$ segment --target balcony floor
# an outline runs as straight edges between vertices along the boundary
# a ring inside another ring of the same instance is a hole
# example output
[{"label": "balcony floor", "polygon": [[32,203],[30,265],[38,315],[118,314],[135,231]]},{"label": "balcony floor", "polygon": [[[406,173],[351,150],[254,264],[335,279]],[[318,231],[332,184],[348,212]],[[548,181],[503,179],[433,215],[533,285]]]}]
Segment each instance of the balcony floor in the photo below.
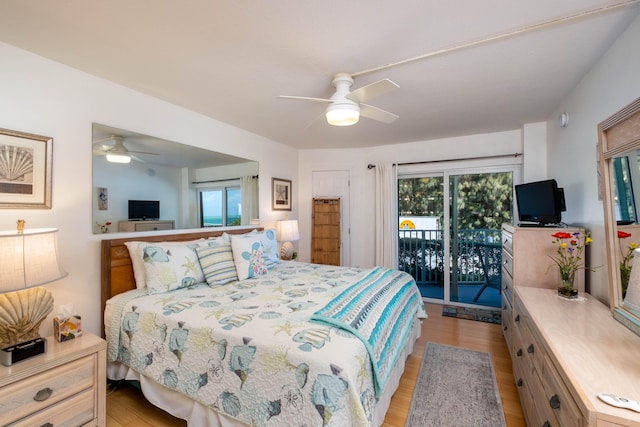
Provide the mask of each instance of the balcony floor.
[{"label": "balcony floor", "polygon": [[[465,303],[491,307],[501,307],[501,294],[499,289],[488,287],[484,290],[477,301],[473,303],[473,300],[477,293],[483,285],[481,282],[477,284],[464,284],[458,285],[458,295],[456,299],[452,295],[451,302]],[[444,295],[444,290],[442,286],[434,285],[419,285],[420,291],[423,297],[438,299],[443,301]]]}]

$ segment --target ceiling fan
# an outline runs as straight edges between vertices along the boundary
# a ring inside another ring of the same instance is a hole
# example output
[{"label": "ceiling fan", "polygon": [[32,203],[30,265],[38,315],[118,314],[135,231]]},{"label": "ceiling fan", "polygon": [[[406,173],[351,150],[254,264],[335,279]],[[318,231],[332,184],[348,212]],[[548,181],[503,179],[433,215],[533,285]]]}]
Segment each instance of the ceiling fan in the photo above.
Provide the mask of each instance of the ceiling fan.
[{"label": "ceiling fan", "polygon": [[329,103],[325,113],[328,124],[336,126],[348,126],[356,124],[361,116],[385,123],[391,123],[399,117],[397,115],[365,103],[369,100],[387,93],[400,87],[389,79],[380,80],[352,91],[350,89],[354,82],[352,76],[347,73],[337,73],[333,79],[331,84],[337,89],[330,99],[307,97],[282,95],[278,97],[280,98],[316,102]]},{"label": "ceiling fan", "polygon": [[[117,163],[129,163],[133,157],[137,161],[143,162],[144,161],[132,155],[132,153],[139,154],[158,155],[158,153],[135,151],[128,150],[124,144],[124,138],[117,135],[111,135],[110,137],[100,140],[94,142],[94,144],[102,144],[100,145],[94,145],[94,152],[97,154],[102,154],[106,155],[107,161]],[[110,142],[113,144],[104,144]]]}]

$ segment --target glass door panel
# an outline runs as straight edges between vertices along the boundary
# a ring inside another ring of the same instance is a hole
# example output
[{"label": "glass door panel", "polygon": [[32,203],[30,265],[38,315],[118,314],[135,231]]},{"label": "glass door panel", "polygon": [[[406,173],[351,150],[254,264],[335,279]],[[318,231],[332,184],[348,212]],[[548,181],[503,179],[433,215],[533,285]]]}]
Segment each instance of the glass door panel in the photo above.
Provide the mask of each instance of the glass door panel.
[{"label": "glass door panel", "polygon": [[501,225],[505,222],[512,222],[513,212],[512,206],[513,184],[513,172],[491,172],[453,175],[448,176],[449,190],[450,238],[450,269],[449,298],[451,302],[497,307],[501,305]]},{"label": "glass door panel", "polygon": [[407,272],[413,276],[421,292],[422,296],[442,300],[444,296],[445,282],[445,268],[443,225],[444,215],[444,178],[442,174],[437,176],[398,179],[399,244],[399,269]]}]

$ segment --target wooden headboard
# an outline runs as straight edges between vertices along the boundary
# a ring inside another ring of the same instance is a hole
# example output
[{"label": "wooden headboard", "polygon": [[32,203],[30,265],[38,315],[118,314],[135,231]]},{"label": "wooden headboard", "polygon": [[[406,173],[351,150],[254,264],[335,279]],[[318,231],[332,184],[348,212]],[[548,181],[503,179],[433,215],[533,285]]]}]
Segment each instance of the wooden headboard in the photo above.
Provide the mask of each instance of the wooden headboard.
[{"label": "wooden headboard", "polygon": [[[224,233],[231,234],[243,234],[255,230],[262,230],[262,228],[251,227],[247,228],[238,228],[223,230],[211,230],[180,234],[169,234],[146,236],[133,236],[125,238],[101,240],[101,310],[103,316],[107,300],[112,297],[119,294],[136,288],[132,264],[125,242],[132,241],[158,242],[163,241],[185,241],[220,236]],[[104,338],[104,320],[102,323],[102,334]]]}]

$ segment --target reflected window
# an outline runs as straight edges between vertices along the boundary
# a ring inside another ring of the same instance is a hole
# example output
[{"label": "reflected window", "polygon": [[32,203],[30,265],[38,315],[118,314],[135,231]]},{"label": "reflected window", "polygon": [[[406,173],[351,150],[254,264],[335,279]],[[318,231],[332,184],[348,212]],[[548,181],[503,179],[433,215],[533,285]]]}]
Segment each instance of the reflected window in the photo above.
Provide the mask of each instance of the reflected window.
[{"label": "reflected window", "polygon": [[213,189],[204,189],[199,191],[200,219],[200,227],[211,227],[232,226],[241,225],[241,191],[239,187],[222,187]]},{"label": "reflected window", "polygon": [[[629,157],[626,156],[613,159],[612,164],[612,168],[614,176],[616,217],[618,224],[629,224],[637,222],[637,215],[634,194],[634,183],[637,179],[637,175],[631,167],[632,162]],[[638,169],[637,158],[633,163],[637,172]]]}]

